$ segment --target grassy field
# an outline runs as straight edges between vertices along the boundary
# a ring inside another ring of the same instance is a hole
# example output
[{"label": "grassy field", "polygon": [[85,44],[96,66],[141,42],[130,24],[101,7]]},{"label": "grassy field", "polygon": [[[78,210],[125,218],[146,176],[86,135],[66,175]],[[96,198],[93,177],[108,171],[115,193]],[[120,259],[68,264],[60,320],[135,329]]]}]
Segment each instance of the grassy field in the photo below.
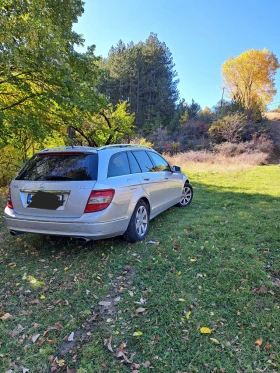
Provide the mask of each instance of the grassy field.
[{"label": "grassy field", "polygon": [[187,209],[172,208],[151,221],[149,234],[145,242],[127,245],[121,238],[99,241],[83,247],[75,241],[30,235],[15,237],[10,236],[1,219],[0,236],[0,268],[1,272],[0,301],[0,371],[40,373],[55,372],[77,373],[126,372],[183,373],[280,372],[280,366],[280,177],[280,166],[259,166],[242,170],[206,171],[201,168],[185,169],[194,187],[195,196],[192,204]]}]

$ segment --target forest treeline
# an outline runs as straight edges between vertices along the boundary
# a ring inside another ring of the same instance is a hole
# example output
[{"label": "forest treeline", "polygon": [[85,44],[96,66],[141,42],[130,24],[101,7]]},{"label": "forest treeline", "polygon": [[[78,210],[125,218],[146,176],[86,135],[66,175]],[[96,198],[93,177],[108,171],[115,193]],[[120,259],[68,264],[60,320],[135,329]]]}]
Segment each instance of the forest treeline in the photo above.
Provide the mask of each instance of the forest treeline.
[{"label": "forest treeline", "polygon": [[276,55],[267,50],[249,50],[234,58],[230,57],[222,66],[225,89],[230,97],[229,101],[222,100],[213,108],[202,108],[194,100],[188,103],[180,97],[178,89],[178,78],[171,52],[165,43],[159,40],[156,34],[151,33],[145,41],[125,45],[122,41],[111,48],[106,59],[95,55],[95,46],[88,47],[85,53],[77,52],[77,46],[82,46],[85,40],[73,30],[73,25],[83,13],[83,2],[79,0],[58,1],[50,0],[2,0],[0,10],[0,127],[0,184],[4,185],[27,158],[43,147],[72,144],[96,146],[119,142],[151,142],[158,151],[173,153],[193,149],[208,149],[226,143],[237,144],[243,142],[265,147],[271,153],[275,146],[269,135],[269,125],[262,116],[264,109],[272,100],[275,93],[274,78],[279,65]]}]

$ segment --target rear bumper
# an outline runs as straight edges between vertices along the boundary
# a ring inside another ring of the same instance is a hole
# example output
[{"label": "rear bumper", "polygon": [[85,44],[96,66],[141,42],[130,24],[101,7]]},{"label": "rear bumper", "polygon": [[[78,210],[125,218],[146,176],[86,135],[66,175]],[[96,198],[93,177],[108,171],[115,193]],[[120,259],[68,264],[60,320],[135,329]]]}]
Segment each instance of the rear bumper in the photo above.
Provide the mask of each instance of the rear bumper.
[{"label": "rear bumper", "polygon": [[79,221],[66,221],[58,220],[54,221],[25,219],[21,217],[10,216],[5,212],[4,218],[9,230],[24,233],[32,233],[48,235],[56,235],[70,237],[83,237],[93,239],[99,239],[112,237],[122,235],[126,230],[129,223],[129,218],[120,219],[107,222],[95,222],[88,219]]}]

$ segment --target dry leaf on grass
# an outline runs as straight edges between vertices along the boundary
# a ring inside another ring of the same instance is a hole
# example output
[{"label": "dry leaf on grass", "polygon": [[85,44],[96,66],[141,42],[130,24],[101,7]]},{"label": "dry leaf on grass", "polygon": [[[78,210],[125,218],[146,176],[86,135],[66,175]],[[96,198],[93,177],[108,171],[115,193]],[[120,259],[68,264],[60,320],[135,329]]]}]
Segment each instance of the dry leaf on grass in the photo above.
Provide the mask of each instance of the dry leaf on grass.
[{"label": "dry leaf on grass", "polygon": [[146,308],[140,307],[138,308],[137,308],[135,312],[138,313],[142,313],[146,311]]},{"label": "dry leaf on grass", "polygon": [[0,317],[2,321],[6,321],[11,319],[13,316],[9,313],[5,313],[4,315]]},{"label": "dry leaf on grass", "polygon": [[201,327],[200,330],[201,334],[211,334],[212,332],[212,330],[210,328],[206,327]]},{"label": "dry leaf on grass", "polygon": [[111,345],[112,337],[111,335],[109,339],[104,339],[104,346],[107,347],[108,350],[112,352],[114,352]]},{"label": "dry leaf on grass", "polygon": [[98,304],[101,306],[107,307],[111,305],[111,302],[109,301],[100,301]]},{"label": "dry leaf on grass", "polygon": [[37,339],[39,338],[40,334],[35,334],[37,335],[32,336],[32,342],[35,343],[36,343]]},{"label": "dry leaf on grass", "polygon": [[258,347],[262,345],[263,341],[261,337],[260,339],[258,339],[254,342],[257,347],[258,345]]},{"label": "dry leaf on grass", "polygon": [[263,283],[260,288],[255,288],[254,287],[253,292],[259,295],[262,295],[267,293],[267,289],[265,285]]}]

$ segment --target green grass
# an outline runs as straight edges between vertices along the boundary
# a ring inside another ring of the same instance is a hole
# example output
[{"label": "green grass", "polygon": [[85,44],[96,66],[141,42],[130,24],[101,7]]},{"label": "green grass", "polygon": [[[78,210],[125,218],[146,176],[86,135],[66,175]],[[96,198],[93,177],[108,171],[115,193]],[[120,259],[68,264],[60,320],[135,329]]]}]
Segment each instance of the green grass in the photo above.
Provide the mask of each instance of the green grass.
[{"label": "green grass", "polygon": [[[2,219],[0,234],[0,268],[1,272],[0,301],[0,316],[10,312],[12,319],[0,322],[0,371],[6,372],[15,364],[29,369],[33,373],[49,373],[54,356],[64,360],[54,372],[67,372],[87,373],[108,372],[112,373],[137,371],[148,372],[149,361],[154,373],[262,372],[278,372],[280,368],[280,288],[276,279],[280,277],[280,166],[261,166],[244,171],[226,172],[187,172],[196,192],[192,204],[186,209],[172,208],[151,221],[149,234],[145,242],[129,245],[119,238],[99,241],[84,247],[71,240],[54,240],[34,235],[10,237]],[[71,332],[78,330],[80,334],[73,348],[61,357],[61,347]],[[111,314],[100,312],[99,302],[108,298],[121,297]],[[116,349],[126,342],[125,353],[131,364],[116,356]],[[212,334],[200,334],[200,327],[210,327]],[[112,352],[103,344],[111,337]],[[58,322],[62,328],[51,329],[44,335],[46,331]],[[149,240],[158,241],[160,245],[146,245]],[[143,307],[147,311],[136,313],[138,307]],[[260,347],[255,344],[257,339],[263,339]],[[132,336],[137,331],[143,332],[141,336]],[[31,338],[40,333],[34,344]],[[141,298],[147,301],[143,304],[138,304]],[[18,325],[25,329],[19,333]]]}]

